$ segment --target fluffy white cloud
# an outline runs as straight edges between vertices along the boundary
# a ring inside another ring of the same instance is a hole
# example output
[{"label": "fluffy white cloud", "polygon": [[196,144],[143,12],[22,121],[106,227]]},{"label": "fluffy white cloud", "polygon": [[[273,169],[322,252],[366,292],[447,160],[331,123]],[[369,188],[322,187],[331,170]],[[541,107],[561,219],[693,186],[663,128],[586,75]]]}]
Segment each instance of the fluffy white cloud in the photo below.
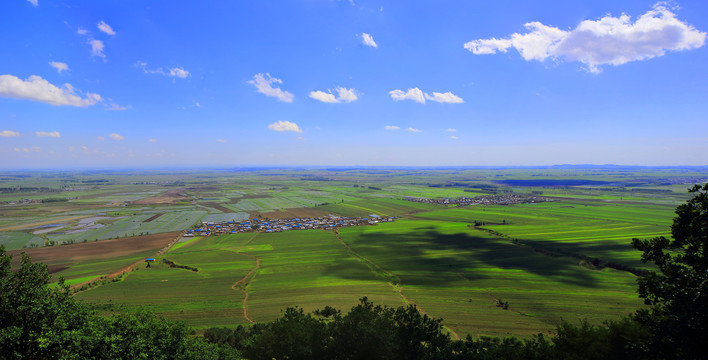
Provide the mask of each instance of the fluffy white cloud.
[{"label": "fluffy white cloud", "polygon": [[43,131],[37,131],[39,132],[35,132],[36,136],[43,137],[61,138],[60,132],[56,131],[49,132]]},{"label": "fluffy white cloud", "polygon": [[348,103],[354,101],[358,99],[357,92],[354,88],[348,89],[342,87],[338,87],[334,90],[338,93],[336,97],[331,92],[315,91],[310,92],[309,97],[316,100],[327,103],[339,103],[343,102]]},{"label": "fluffy white cloud", "polygon": [[338,94],[338,100],[342,102],[346,102],[347,103],[352,102],[358,99],[358,92],[353,88],[348,89],[341,87],[337,87],[336,90]]},{"label": "fluffy white cloud", "polygon": [[410,127],[406,129],[406,131],[413,132],[423,132],[419,129],[417,129],[415,128]]},{"label": "fluffy white cloud", "polygon": [[88,33],[88,31],[82,28],[78,28],[77,30],[77,34],[83,35],[87,35]]},{"label": "fluffy white cloud", "polygon": [[67,64],[62,62],[49,62],[50,66],[54,67],[60,74],[64,71],[68,71],[69,69]]},{"label": "fluffy white cloud", "polygon": [[102,21],[97,24],[98,29],[103,32],[109,35],[114,35],[116,34],[112,27],[103,21]]},{"label": "fluffy white cloud", "polygon": [[404,92],[401,90],[396,89],[389,92],[392,99],[396,101],[407,100],[411,100],[415,101],[419,103],[425,103],[425,98],[423,93],[420,89],[416,88],[411,88]]},{"label": "fluffy white cloud", "polygon": [[116,133],[112,133],[108,135],[110,136],[109,137],[114,140],[124,140],[125,138],[125,137]]},{"label": "fluffy white cloud", "polygon": [[81,107],[86,107],[102,101],[101,95],[93,93],[86,93],[85,99],[76,94],[74,88],[68,83],[61,88],[55,86],[39,76],[33,75],[25,80],[23,80],[11,75],[0,75],[0,96],[12,98],[24,99],[43,102],[52,105],[58,106],[65,105]]},{"label": "fluffy white cloud", "polygon": [[289,131],[300,133],[302,132],[301,130],[296,123],[291,122],[287,121],[278,121],[276,122],[267,126],[271,130],[282,132]]},{"label": "fluffy white cloud", "polygon": [[20,133],[16,131],[8,130],[4,130],[0,132],[0,137],[16,137],[20,136]]},{"label": "fluffy white cloud", "polygon": [[662,3],[658,3],[649,11],[639,17],[636,21],[632,22],[630,16],[623,14],[618,17],[608,15],[597,20],[584,20],[574,29],[566,31],[537,22],[531,22],[524,25],[529,31],[523,34],[515,33],[504,39],[480,39],[465,43],[464,48],[478,55],[506,52],[511,47],[515,48],[525,60],[543,61],[549,58],[582,62],[590,72],[599,73],[602,65],[621,65],[632,61],[645,60],[664,55],[668,51],[680,51],[698,48],[704,45],[707,34],[677,19],[675,14]]},{"label": "fluffy white cloud", "polygon": [[450,132],[456,132],[457,130],[453,128],[449,128],[445,131]]},{"label": "fluffy white cloud", "polygon": [[450,139],[457,140],[458,138],[459,137],[453,135],[449,137]]},{"label": "fluffy white cloud", "polygon": [[154,143],[158,142],[158,140],[154,138],[150,138],[148,141],[152,143]]},{"label": "fluffy white cloud", "polygon": [[259,73],[254,75],[254,79],[248,82],[256,87],[258,92],[263,94],[267,96],[274,97],[281,101],[290,103],[293,101],[294,95],[290,92],[281,90],[279,87],[274,87],[273,84],[282,84],[282,80],[275,78],[271,77],[269,73]]},{"label": "fluffy white cloud", "polygon": [[425,103],[426,99],[432,101],[443,103],[463,103],[463,99],[450,92],[443,93],[435,92],[431,94],[425,93],[418,88],[409,88],[406,92],[397,89],[389,92],[393,100],[397,101],[406,100],[412,100],[421,103]]},{"label": "fluffy white cloud", "polygon": [[437,92],[433,92],[432,95],[426,93],[424,97],[428,100],[443,103],[463,103],[463,99],[457,96],[450,92],[442,93]]},{"label": "fluffy white cloud", "polygon": [[366,33],[362,33],[361,35],[362,43],[363,44],[367,46],[377,48],[378,46],[371,35]]},{"label": "fluffy white cloud", "polygon": [[192,75],[190,72],[181,67],[176,67],[164,69],[162,67],[155,69],[148,69],[147,66],[148,64],[146,62],[138,61],[134,66],[142,69],[145,73],[154,74],[160,74],[164,76],[171,77],[176,77],[184,79]]},{"label": "fluffy white cloud", "polygon": [[317,90],[319,91],[314,91],[310,92],[309,97],[316,100],[327,103],[337,103],[339,102],[336,98],[334,94],[321,91]]},{"label": "fluffy white cloud", "polygon": [[104,53],[103,54],[104,48],[104,43],[100,40],[93,39],[89,39],[88,42],[91,46],[92,51],[92,55],[104,58],[106,57]]},{"label": "fluffy white cloud", "polygon": [[29,2],[34,6],[37,7],[38,5],[38,0],[26,0]]},{"label": "fluffy white cloud", "polygon": [[399,130],[400,128],[399,126],[391,125],[386,125],[384,129],[387,130]]}]

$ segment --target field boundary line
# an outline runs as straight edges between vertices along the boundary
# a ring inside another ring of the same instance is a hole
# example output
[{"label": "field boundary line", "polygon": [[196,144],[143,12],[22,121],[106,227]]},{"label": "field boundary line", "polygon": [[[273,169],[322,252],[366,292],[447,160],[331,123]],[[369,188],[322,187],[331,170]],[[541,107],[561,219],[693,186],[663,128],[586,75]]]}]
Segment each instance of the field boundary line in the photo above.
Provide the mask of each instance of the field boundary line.
[{"label": "field boundary line", "polygon": [[[333,233],[343,246],[354,256],[359,259],[364,261],[370,269],[374,268],[379,270],[379,272],[386,274],[389,278],[389,280],[395,278],[397,283],[395,284],[390,281],[387,282],[406,304],[412,305],[423,314],[432,318],[432,316],[416,303],[405,296],[403,292],[402,280],[398,275],[391,273],[369,259],[358,253],[348,244],[341,238],[337,228]],[[459,335],[453,330],[445,326],[445,327],[456,339],[460,339]]]},{"label": "field boundary line", "polygon": [[[107,275],[99,276],[89,280],[70,286],[70,289],[74,290],[74,294],[84,291],[87,291],[99,286],[104,285],[100,282],[115,278],[123,275],[134,270],[139,265],[145,262],[145,260],[139,260],[132,264],[122,268]],[[157,251],[153,257],[153,258],[161,255],[165,253],[176,243],[183,237],[181,231],[172,241],[162,248]],[[93,283],[97,286],[90,287],[84,290],[80,290],[80,287]]]}]

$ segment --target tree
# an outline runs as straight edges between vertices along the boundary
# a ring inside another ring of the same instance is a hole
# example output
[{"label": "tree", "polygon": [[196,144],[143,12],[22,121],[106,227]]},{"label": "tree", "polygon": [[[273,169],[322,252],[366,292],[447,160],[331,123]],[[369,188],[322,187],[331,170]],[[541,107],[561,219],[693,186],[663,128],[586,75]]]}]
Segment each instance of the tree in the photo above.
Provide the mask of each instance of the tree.
[{"label": "tree", "polygon": [[23,254],[20,267],[14,271],[11,266],[11,256],[6,254],[4,247],[0,246],[0,354],[6,359],[23,358],[56,358],[66,354],[66,350],[81,339],[81,335],[90,314],[87,309],[78,305],[70,295],[69,288],[61,278],[56,288],[48,288],[50,277],[46,265],[39,263],[31,263],[29,255]]},{"label": "tree", "polygon": [[708,183],[702,186],[696,185],[688,191],[693,195],[687,202],[677,207],[671,228],[672,238],[658,237],[648,240],[633,239],[632,243],[634,247],[643,252],[641,261],[654,263],[658,270],[638,279],[638,292],[650,309],[637,311],[636,319],[650,328],[653,337],[650,342],[651,352],[659,357],[690,359],[703,358],[708,352],[708,342],[706,338],[708,327]]},{"label": "tree", "polygon": [[117,313],[105,318],[88,306],[77,302],[70,294],[69,288],[61,278],[56,286],[50,288],[51,277],[45,264],[31,263],[29,255],[23,254],[19,268],[12,270],[11,257],[0,245],[0,359],[204,359],[232,359],[240,357],[234,349],[210,344],[200,337],[191,337],[189,328],[183,323],[170,321],[145,311]]}]

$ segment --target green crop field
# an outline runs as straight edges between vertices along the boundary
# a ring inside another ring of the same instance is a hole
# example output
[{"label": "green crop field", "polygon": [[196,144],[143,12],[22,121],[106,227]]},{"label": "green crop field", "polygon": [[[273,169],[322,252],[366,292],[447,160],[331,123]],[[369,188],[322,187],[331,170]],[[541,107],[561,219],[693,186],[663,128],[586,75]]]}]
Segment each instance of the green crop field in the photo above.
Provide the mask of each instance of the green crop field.
[{"label": "green crop field", "polygon": [[[639,253],[630,246],[630,239],[669,235],[675,206],[685,201],[690,183],[708,178],[706,169],[517,169],[339,169],[318,170],[290,169],[239,171],[195,171],[61,175],[51,180],[29,174],[21,185],[33,190],[22,190],[13,176],[1,187],[10,192],[0,194],[0,245],[17,250],[54,243],[60,246],[41,249],[51,270],[79,288],[76,298],[108,309],[114,306],[145,307],[201,329],[269,321],[278,317],[287,306],[300,306],[307,312],[328,305],[346,310],[364,296],[378,304],[397,306],[409,303],[442,322],[454,336],[513,335],[524,337],[552,329],[562,318],[573,321],[586,318],[593,324],[625,315],[643,306],[636,293],[636,272],[652,268],[639,260]],[[147,268],[143,261],[196,223],[246,220],[250,218],[318,217],[330,214],[349,217],[376,215],[397,217],[396,222],[326,231],[313,230],[183,237]],[[149,235],[165,234],[163,241],[131,252],[132,245],[122,245],[121,250],[73,259],[74,248],[107,240],[120,242],[135,235],[138,244]],[[502,195],[537,196],[550,201],[531,204],[459,206],[435,204],[435,199]],[[112,274],[138,262],[137,269],[93,287],[84,282]],[[407,201],[408,197],[429,198],[431,203]],[[508,309],[496,305],[508,302]]]}]

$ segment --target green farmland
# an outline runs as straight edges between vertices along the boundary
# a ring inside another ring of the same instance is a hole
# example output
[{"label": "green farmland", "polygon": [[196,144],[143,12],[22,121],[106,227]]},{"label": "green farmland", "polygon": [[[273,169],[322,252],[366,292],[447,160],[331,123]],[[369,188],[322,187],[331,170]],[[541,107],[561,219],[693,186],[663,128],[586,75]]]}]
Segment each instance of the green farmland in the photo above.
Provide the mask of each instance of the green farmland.
[{"label": "green farmland", "polygon": [[[638,169],[552,170],[548,169],[388,170],[271,170],[158,173],[73,175],[61,181],[30,177],[23,180],[51,190],[0,193],[0,243],[8,249],[41,253],[56,277],[63,276],[77,289],[76,299],[109,310],[120,306],[143,307],[201,329],[217,326],[231,327],[275,320],[286,307],[299,306],[308,312],[328,305],[347,310],[365,296],[376,303],[394,306],[413,304],[428,315],[441,319],[452,336],[528,336],[553,329],[559,321],[585,319],[596,324],[626,315],[643,306],[636,293],[636,274],[652,268],[639,260],[639,253],[630,246],[631,239],[669,235],[675,206],[685,200],[690,182],[708,178],[705,169]],[[203,223],[288,218],[326,217],[330,215],[354,217],[394,216],[395,222],[330,230],[305,230],[276,233],[255,232],[178,238],[180,233]],[[503,195],[536,196],[541,202],[463,206],[438,204],[435,199]],[[78,259],[72,254],[86,246],[102,249]],[[135,247],[149,237],[156,239],[153,246]],[[156,257],[148,268],[142,259]],[[66,201],[40,202],[65,196]],[[87,188],[83,183],[102,184]]]}]

